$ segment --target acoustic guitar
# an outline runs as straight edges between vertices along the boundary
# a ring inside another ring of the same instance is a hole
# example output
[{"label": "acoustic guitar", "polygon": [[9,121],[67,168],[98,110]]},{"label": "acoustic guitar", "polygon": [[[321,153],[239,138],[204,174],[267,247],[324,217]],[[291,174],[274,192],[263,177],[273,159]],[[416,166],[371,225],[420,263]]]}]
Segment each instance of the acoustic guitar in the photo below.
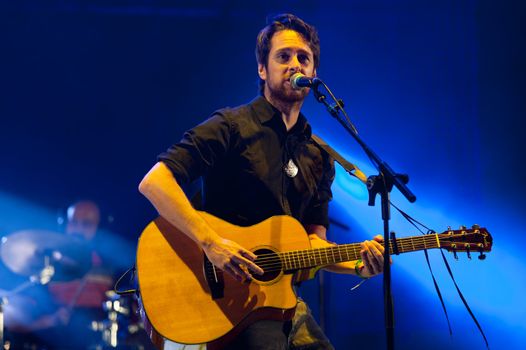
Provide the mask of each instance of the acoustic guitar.
[{"label": "acoustic guitar", "polygon": [[[144,229],[138,243],[136,267],[142,305],[156,339],[154,343],[158,343],[159,337],[179,343],[190,344],[211,343],[236,334],[255,321],[262,319],[274,319],[287,320],[293,316],[296,303],[296,296],[292,286],[301,272],[360,258],[360,243],[337,245],[326,248],[312,249],[306,231],[298,221],[289,216],[275,216],[255,225],[247,227],[236,226],[205,212],[199,212],[212,228],[225,238],[236,242],[257,255],[255,263],[266,272],[261,276],[253,275],[253,280],[243,283],[236,280],[210,263],[201,248],[183,233],[160,216]],[[488,231],[475,225],[470,229],[449,230],[442,233],[396,239],[396,246],[389,240],[390,253],[401,253],[440,248],[456,253],[463,252],[480,254],[479,258],[483,259],[492,246],[492,237]]]}]

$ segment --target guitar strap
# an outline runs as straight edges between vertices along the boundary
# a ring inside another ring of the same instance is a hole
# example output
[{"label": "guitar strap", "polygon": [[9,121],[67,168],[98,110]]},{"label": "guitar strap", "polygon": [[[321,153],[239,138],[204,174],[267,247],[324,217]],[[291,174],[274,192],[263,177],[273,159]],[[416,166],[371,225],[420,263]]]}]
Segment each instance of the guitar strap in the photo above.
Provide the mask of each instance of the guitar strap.
[{"label": "guitar strap", "polygon": [[365,184],[367,182],[367,178],[365,174],[354,164],[348,161],[321,138],[318,135],[312,134],[311,137],[314,142],[324,151],[328,154],[337,162],[351,175],[357,178]]}]

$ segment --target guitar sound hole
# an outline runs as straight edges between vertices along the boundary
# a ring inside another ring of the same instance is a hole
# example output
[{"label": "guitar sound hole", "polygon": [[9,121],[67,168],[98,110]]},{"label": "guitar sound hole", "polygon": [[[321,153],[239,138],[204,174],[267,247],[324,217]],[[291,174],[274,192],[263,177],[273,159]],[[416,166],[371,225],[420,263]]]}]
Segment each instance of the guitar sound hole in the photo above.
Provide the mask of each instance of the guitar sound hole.
[{"label": "guitar sound hole", "polygon": [[264,270],[264,274],[260,275],[254,274],[252,275],[254,279],[259,281],[266,282],[271,281],[278,277],[282,270],[282,263],[277,253],[269,249],[259,249],[253,252],[258,256],[254,262]]}]

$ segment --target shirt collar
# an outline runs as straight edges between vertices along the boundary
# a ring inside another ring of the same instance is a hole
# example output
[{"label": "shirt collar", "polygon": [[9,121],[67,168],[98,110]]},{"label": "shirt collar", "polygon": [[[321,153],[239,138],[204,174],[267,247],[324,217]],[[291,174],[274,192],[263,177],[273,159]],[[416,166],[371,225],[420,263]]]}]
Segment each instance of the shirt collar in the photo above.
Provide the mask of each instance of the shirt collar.
[{"label": "shirt collar", "polygon": [[281,118],[281,114],[280,111],[267,101],[264,97],[260,95],[252,100],[250,104],[255,115],[259,121],[263,124],[268,122],[275,116]]},{"label": "shirt collar", "polygon": [[[274,118],[278,118],[281,122],[281,112],[266,100],[264,96],[260,95],[252,100],[250,104],[252,107],[254,113],[260,122],[264,124],[268,122]],[[290,132],[295,133],[305,133],[309,139],[311,135],[311,128],[307,121],[306,117],[300,112],[297,123],[293,127]]]}]

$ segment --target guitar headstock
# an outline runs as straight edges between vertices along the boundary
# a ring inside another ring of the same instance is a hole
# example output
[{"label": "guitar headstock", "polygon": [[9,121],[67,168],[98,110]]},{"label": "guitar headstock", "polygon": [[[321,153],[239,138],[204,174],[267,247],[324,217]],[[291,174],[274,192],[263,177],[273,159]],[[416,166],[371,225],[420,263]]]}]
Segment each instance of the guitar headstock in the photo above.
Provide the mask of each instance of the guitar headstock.
[{"label": "guitar headstock", "polygon": [[474,225],[470,228],[466,228],[465,226],[461,226],[459,230],[452,230],[450,229],[438,235],[440,243],[440,247],[454,253],[455,258],[457,259],[457,252],[466,252],[469,258],[471,258],[471,253],[479,253],[479,259],[482,260],[487,256],[482,253],[491,251],[493,238],[486,228],[482,228],[478,225]]}]

